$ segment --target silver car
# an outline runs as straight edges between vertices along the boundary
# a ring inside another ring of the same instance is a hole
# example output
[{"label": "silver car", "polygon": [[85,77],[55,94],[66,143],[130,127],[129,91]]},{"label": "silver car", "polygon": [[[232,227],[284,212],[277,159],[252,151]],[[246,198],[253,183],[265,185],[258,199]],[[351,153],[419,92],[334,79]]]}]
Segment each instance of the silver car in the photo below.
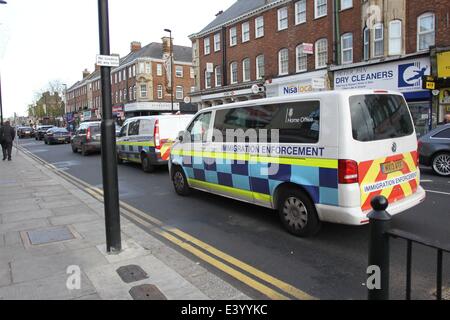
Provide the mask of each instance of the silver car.
[{"label": "silver car", "polygon": [[425,166],[431,167],[435,173],[441,176],[450,177],[450,124],[439,127],[422,137],[419,141],[419,147],[420,163]]}]

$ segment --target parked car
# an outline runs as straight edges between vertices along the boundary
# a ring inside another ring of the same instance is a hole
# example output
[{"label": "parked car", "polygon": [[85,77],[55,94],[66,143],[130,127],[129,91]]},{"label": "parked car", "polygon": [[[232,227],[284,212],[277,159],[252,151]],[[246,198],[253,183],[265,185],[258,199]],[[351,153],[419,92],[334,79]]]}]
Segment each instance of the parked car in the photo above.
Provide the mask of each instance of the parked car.
[{"label": "parked car", "polygon": [[72,137],[71,141],[72,151],[75,153],[81,152],[82,156],[86,156],[90,153],[97,152],[101,152],[101,122],[97,121],[93,122],[86,122],[81,124]]},{"label": "parked car", "polygon": [[43,140],[45,135],[48,130],[54,128],[54,126],[50,125],[46,125],[44,126],[38,126],[35,132],[35,139],[39,141]]},{"label": "parked car", "polygon": [[420,163],[425,166],[431,167],[435,173],[441,176],[450,177],[450,124],[439,127],[422,137],[419,141],[419,147]]},{"label": "parked car", "polygon": [[31,138],[33,135],[33,129],[30,127],[18,127],[17,131],[17,135],[19,138],[20,139],[27,138]]},{"label": "parked car", "polygon": [[117,144],[118,164],[122,163],[123,161],[127,161],[141,164],[143,171],[148,173],[154,171],[157,166],[167,166],[170,155],[170,148],[175,141],[179,132],[185,129],[187,125],[192,119],[194,115],[165,115],[163,116],[149,116],[133,118],[129,119],[125,122],[117,139]]},{"label": "parked car", "polygon": [[67,144],[71,142],[70,139],[70,134],[67,129],[63,128],[52,128],[48,130],[44,136],[44,140],[45,144],[50,144],[48,145],[57,144]]}]

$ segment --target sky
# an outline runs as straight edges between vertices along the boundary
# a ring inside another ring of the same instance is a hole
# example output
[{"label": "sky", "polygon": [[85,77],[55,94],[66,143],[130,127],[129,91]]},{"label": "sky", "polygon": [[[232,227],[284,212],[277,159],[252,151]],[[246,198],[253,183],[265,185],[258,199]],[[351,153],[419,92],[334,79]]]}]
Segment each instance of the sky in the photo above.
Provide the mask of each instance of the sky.
[{"label": "sky", "polygon": [[[11,117],[15,112],[19,116],[25,116],[28,105],[32,103],[36,93],[45,88],[50,81],[57,80],[70,86],[82,78],[82,71],[87,68],[90,72],[94,70],[96,56],[99,52],[98,11],[96,0],[7,0],[7,5],[0,4],[0,65],[1,89],[4,117]],[[109,8],[111,52],[124,56],[129,53],[131,41],[140,41],[143,46],[151,42],[161,42],[161,38],[167,34],[163,30],[167,28],[172,30],[175,45],[192,46],[188,36],[201,30],[215,18],[215,14],[230,7],[237,0],[166,0],[162,1],[150,0],[109,0]]]}]

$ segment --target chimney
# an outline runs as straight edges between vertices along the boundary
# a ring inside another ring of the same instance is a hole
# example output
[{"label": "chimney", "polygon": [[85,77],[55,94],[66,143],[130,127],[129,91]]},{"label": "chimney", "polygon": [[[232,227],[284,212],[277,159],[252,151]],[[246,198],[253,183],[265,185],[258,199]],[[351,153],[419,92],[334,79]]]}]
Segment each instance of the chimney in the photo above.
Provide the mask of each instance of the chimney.
[{"label": "chimney", "polygon": [[[170,54],[171,50],[171,44],[170,37],[163,37],[162,40],[162,46],[163,55],[168,54]],[[173,42],[173,39],[172,40]]]},{"label": "chimney", "polygon": [[83,72],[83,79],[84,79],[90,75],[90,73],[86,68]]},{"label": "chimney", "polygon": [[131,42],[130,49],[131,52],[136,52],[142,49],[141,43],[136,41],[132,41],[134,42]]},{"label": "chimney", "polygon": [[215,16],[217,17],[221,15],[222,13],[223,15],[223,10],[219,11]]}]

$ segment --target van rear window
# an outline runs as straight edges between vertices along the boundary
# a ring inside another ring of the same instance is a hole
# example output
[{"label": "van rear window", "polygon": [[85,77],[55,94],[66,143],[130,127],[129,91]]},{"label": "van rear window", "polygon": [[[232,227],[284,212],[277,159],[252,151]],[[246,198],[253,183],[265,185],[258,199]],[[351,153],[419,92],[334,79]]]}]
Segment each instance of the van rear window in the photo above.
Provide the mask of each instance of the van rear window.
[{"label": "van rear window", "polygon": [[414,128],[409,110],[405,101],[401,96],[395,95],[377,95],[364,95],[354,96],[350,98],[350,109],[351,113],[353,138],[358,141],[364,142],[384,140],[394,138],[398,138],[408,136],[414,134]]}]

